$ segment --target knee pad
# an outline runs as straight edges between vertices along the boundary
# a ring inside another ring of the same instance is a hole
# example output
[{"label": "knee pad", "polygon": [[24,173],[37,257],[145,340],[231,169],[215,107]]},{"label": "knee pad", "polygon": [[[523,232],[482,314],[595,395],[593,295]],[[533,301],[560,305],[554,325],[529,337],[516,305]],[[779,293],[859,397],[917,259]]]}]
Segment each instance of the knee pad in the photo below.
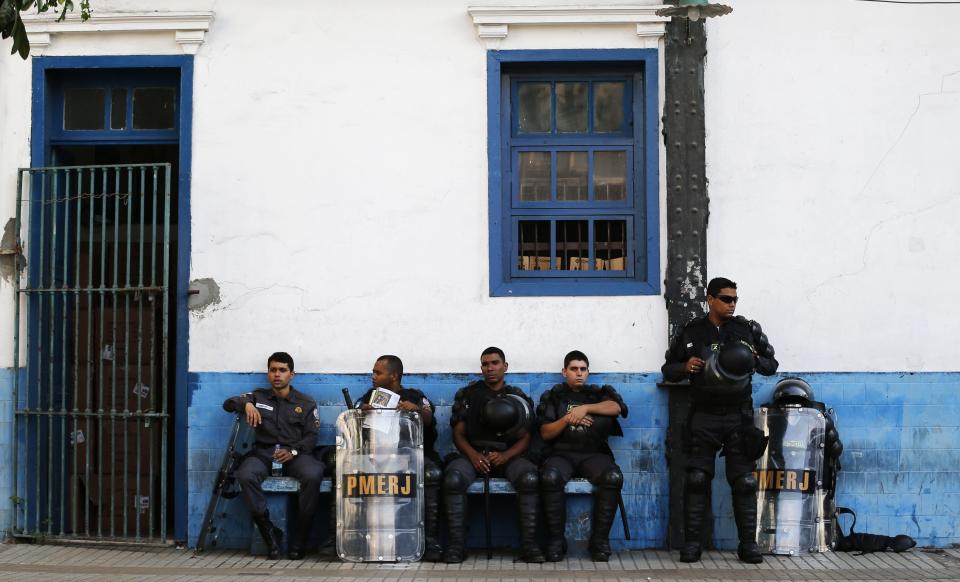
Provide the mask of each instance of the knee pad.
[{"label": "knee pad", "polygon": [[686,486],[687,490],[693,493],[706,493],[709,487],[710,481],[711,479],[708,473],[699,469],[691,469],[687,471],[686,478]]},{"label": "knee pad", "polygon": [[734,495],[753,495],[757,492],[758,486],[758,482],[752,473],[744,473],[734,478],[731,484],[731,488]]},{"label": "knee pad", "polygon": [[425,486],[439,485],[441,483],[443,476],[443,471],[438,467],[433,465],[426,469],[424,474]]},{"label": "knee pad", "polygon": [[466,479],[459,471],[453,470],[448,470],[443,477],[443,489],[445,492],[456,493],[461,493],[465,492],[469,485]]},{"label": "knee pad", "polygon": [[523,474],[519,477],[514,485],[515,489],[520,493],[534,493],[538,490],[540,478],[536,471],[531,470]]},{"label": "knee pad", "polygon": [[558,469],[551,467],[547,467],[540,472],[540,484],[542,489],[548,491],[562,491],[566,484],[561,473]]},{"label": "knee pad", "polygon": [[623,475],[619,468],[611,468],[602,473],[597,483],[599,487],[610,489],[614,489],[621,490],[623,483]]}]

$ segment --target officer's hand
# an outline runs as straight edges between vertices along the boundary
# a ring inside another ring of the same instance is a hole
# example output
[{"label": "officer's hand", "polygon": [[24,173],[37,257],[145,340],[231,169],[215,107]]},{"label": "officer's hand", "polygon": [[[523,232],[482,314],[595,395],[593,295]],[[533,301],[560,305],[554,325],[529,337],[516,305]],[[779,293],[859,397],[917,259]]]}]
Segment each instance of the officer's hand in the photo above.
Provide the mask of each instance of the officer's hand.
[{"label": "officer's hand", "polygon": [[478,473],[486,475],[490,469],[490,464],[488,460],[482,455],[475,452],[469,456],[470,462]]},{"label": "officer's hand", "polygon": [[245,405],[244,409],[246,417],[246,421],[249,426],[253,427],[257,427],[262,423],[262,419],[259,412],[253,403],[248,402]]},{"label": "officer's hand", "polygon": [[412,402],[408,401],[401,401],[397,406],[398,410],[410,412],[419,412],[419,407]]},{"label": "officer's hand", "polygon": [[701,358],[694,356],[689,359],[686,363],[685,367],[685,371],[689,374],[695,374],[701,372],[705,362]]},{"label": "officer's hand", "polygon": [[506,463],[508,459],[504,453],[498,452],[491,452],[486,454],[486,458],[489,463],[491,467],[497,467]]},{"label": "officer's hand", "polygon": [[586,406],[581,405],[574,408],[569,411],[566,416],[567,420],[567,424],[572,425],[578,425],[582,424],[583,419],[588,415],[588,411]]},{"label": "officer's hand", "polygon": [[295,457],[287,450],[282,448],[274,451],[273,458],[281,463],[285,463],[293,459]]}]

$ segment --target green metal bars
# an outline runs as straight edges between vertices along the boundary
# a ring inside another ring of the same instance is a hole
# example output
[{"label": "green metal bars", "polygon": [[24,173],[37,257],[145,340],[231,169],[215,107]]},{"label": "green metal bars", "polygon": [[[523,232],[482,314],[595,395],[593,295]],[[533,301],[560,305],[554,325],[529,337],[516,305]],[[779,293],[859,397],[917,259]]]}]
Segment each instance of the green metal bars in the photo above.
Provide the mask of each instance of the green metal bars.
[{"label": "green metal bars", "polygon": [[167,441],[169,428],[170,326],[171,164],[27,168],[19,170],[16,230],[28,264],[15,274],[14,366],[15,440],[14,480],[16,489],[14,535],[34,538],[57,537],[167,541]]}]

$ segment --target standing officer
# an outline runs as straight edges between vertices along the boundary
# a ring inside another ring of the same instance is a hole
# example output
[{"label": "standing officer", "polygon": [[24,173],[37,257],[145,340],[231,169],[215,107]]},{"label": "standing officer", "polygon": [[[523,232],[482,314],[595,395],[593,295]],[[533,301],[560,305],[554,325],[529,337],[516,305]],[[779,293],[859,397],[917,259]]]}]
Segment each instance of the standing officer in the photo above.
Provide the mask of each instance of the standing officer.
[{"label": "standing officer", "polygon": [[379,387],[390,390],[400,396],[397,410],[419,413],[423,423],[425,534],[426,540],[423,561],[436,562],[442,558],[442,548],[439,542],[439,489],[442,476],[441,460],[435,449],[437,432],[432,403],[420,390],[406,387],[401,384],[403,373],[403,364],[400,358],[394,355],[383,355],[377,359],[372,370],[372,387],[356,403],[356,407],[366,410],[371,409],[370,400],[375,389]]},{"label": "standing officer", "polygon": [[685,431],[684,445],[687,456],[684,508],[685,543],[680,556],[681,562],[697,562],[701,555],[701,529],[708,502],[709,485],[713,478],[716,454],[722,447],[726,460],[726,475],[732,491],[732,503],[739,537],[738,558],[745,563],[761,563],[763,558],[756,542],[757,517],[756,497],[758,484],[754,476],[755,460],[763,454],[766,442],[762,432],[754,426],[751,377],[754,371],[767,376],[774,374],[778,367],[774,351],[758,323],[734,315],[738,300],[736,283],[726,278],[713,278],[707,286],[708,315],[689,322],[673,341],[667,353],[662,372],[665,380],[678,381],[689,379],[692,391],[691,408]]},{"label": "standing officer", "polygon": [[536,465],[526,455],[531,442],[530,430],[533,420],[533,402],[523,391],[505,383],[504,376],[508,368],[503,351],[496,347],[489,347],[481,353],[480,361],[483,378],[462,388],[456,393],[450,422],[453,429],[453,441],[459,452],[446,466],[443,487],[448,529],[448,545],[443,561],[450,563],[459,563],[465,560],[465,530],[466,490],[478,475],[505,476],[516,490],[519,512],[520,559],[529,563],[541,563],[545,560],[536,540],[539,477]]},{"label": "standing officer", "polygon": [[294,389],[290,384],[294,376],[294,360],[286,352],[276,352],[268,358],[268,379],[273,387],[261,389],[227,399],[222,406],[228,412],[244,413],[248,424],[255,429],[255,446],[244,458],[235,474],[242,491],[242,496],[267,547],[268,559],[274,560],[279,557],[279,547],[283,531],[271,524],[261,483],[268,474],[274,461],[282,463],[284,475],[295,477],[300,481],[299,508],[289,546],[289,559],[298,560],[304,557],[305,545],[318,504],[319,491],[324,465],[311,454],[316,444],[320,423],[316,402],[309,396]]},{"label": "standing officer", "polygon": [[607,562],[610,556],[609,533],[619,502],[623,476],[607,443],[608,436],[624,436],[617,417],[627,417],[628,410],[620,395],[609,385],[599,386],[586,384],[589,374],[589,360],[583,352],[573,350],[564,357],[564,383],[556,385],[542,395],[537,410],[547,458],[541,466],[540,479],[548,538],[546,556],[547,561],[561,561],[567,548],[564,534],[566,518],[565,484],[574,476],[585,477],[594,485],[594,505],[589,550],[592,561]]}]

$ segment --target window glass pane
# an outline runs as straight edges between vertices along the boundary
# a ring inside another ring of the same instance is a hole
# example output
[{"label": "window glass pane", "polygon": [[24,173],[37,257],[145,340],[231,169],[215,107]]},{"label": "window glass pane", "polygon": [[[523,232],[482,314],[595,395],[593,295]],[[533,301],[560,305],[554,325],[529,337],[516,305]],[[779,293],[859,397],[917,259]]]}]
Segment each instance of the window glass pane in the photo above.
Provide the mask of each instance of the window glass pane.
[{"label": "window glass pane", "polygon": [[556,86],[557,102],[557,133],[587,133],[587,83],[583,82],[558,82]]},{"label": "window glass pane", "polygon": [[594,132],[600,133],[619,132],[623,130],[624,114],[624,82],[599,82],[594,84]]},{"label": "window glass pane", "polygon": [[551,157],[549,152],[520,152],[519,157],[520,170],[519,174],[520,186],[520,200],[525,201],[548,201],[551,197]]},{"label": "window glass pane", "polygon": [[556,248],[558,263],[557,268],[561,270],[589,270],[588,220],[561,220],[556,222]]},{"label": "window glass pane", "polygon": [[118,130],[125,129],[127,106],[127,92],[126,88],[113,88],[111,95],[111,129]]},{"label": "window glass pane", "polygon": [[135,88],[133,92],[133,129],[173,129],[175,125],[175,104],[176,92],[174,88]]},{"label": "window glass pane", "polygon": [[519,86],[519,131],[527,133],[535,132],[540,133],[551,132],[551,91],[549,83],[524,83]]},{"label": "window glass pane", "polygon": [[594,200],[603,201],[613,200],[620,201],[626,198],[627,183],[626,174],[626,153],[622,151],[595,151],[594,156],[594,171],[593,176]]},{"label": "window glass pane", "polygon": [[104,128],[105,112],[105,88],[77,88],[75,89],[67,89],[64,94],[64,129],[69,130],[98,130]]},{"label": "window glass pane", "polygon": [[594,245],[595,269],[609,271],[624,271],[626,258],[626,220],[596,220],[594,224]]},{"label": "window glass pane", "polygon": [[518,267],[521,271],[550,270],[550,220],[524,220],[518,222]]},{"label": "window glass pane", "polygon": [[588,200],[587,177],[588,170],[587,157],[587,152],[572,152],[562,151],[557,153],[557,199],[564,201],[584,201]]}]

